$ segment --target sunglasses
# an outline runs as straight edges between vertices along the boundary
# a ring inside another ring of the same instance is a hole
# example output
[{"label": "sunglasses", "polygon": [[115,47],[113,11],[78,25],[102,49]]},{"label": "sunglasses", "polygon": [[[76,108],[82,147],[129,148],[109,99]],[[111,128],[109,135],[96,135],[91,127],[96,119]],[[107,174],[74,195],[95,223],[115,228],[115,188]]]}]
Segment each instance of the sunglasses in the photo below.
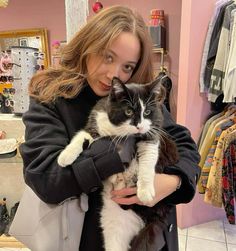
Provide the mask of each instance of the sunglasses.
[{"label": "sunglasses", "polygon": [[14,101],[9,99],[6,99],[5,102],[5,106],[8,107],[13,107],[14,105]]},{"label": "sunglasses", "polygon": [[15,93],[15,88],[4,88],[3,90],[3,94],[9,94],[14,95]]},{"label": "sunglasses", "polygon": [[22,78],[15,78],[12,76],[0,76],[0,82],[6,83],[7,82],[13,82],[15,80],[19,80]]},{"label": "sunglasses", "polygon": [[35,65],[34,69],[35,68],[37,70],[44,70],[45,69],[44,65],[37,65],[39,64]]},{"label": "sunglasses", "polygon": [[34,52],[34,56],[42,58],[44,55],[43,53],[38,52]]}]

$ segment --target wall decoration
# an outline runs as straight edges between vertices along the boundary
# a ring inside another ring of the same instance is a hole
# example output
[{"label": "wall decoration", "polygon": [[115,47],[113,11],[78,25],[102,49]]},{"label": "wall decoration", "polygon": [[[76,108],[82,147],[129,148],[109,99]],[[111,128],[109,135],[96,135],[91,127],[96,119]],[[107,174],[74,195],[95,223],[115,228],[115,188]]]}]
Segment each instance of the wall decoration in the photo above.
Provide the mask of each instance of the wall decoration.
[{"label": "wall decoration", "polygon": [[96,13],[98,13],[102,8],[103,10],[103,6],[101,2],[100,1],[96,1],[92,6],[93,11]]}]

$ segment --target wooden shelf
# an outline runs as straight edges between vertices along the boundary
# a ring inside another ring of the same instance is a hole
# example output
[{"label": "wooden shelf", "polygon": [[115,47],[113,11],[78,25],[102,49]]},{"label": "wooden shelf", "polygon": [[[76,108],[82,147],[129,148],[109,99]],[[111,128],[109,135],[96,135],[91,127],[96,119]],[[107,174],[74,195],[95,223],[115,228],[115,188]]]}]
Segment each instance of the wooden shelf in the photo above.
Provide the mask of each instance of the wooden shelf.
[{"label": "wooden shelf", "polygon": [[9,236],[9,237],[5,235],[1,235],[0,238],[0,248],[5,247],[23,248],[26,248],[26,246],[17,240],[13,237]]}]

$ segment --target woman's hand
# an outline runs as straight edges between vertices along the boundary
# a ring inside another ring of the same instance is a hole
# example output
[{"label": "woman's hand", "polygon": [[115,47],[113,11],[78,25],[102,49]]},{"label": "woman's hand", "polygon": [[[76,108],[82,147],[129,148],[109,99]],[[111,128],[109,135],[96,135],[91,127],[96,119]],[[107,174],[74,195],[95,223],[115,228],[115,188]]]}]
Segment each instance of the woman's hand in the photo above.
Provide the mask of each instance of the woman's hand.
[{"label": "woman's hand", "polygon": [[[147,204],[145,204],[145,206],[153,207],[151,206],[153,206],[161,200],[169,195],[175,191],[180,182],[180,177],[175,175],[160,174],[156,174],[155,177],[154,181],[155,191],[155,196],[153,200]],[[112,196],[112,200],[122,205],[128,205],[135,204],[144,205],[138,198],[137,195],[137,190],[136,186],[131,188],[126,188],[119,190],[114,190],[111,192]]]}]

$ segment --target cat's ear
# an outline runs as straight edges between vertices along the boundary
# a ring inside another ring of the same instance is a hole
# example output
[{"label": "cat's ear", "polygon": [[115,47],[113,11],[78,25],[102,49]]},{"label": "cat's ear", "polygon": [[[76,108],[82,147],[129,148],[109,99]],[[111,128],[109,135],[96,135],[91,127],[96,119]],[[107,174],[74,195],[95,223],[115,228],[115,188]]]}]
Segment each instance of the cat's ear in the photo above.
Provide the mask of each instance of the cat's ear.
[{"label": "cat's ear", "polygon": [[119,78],[115,77],[113,77],[111,87],[110,97],[112,98],[116,98],[122,96],[126,92],[126,88],[124,84]]},{"label": "cat's ear", "polygon": [[152,82],[151,82],[149,86],[151,90],[152,93],[154,93],[158,102],[163,102],[165,99],[166,94],[165,89],[162,84],[161,79],[158,78],[156,79]]}]

